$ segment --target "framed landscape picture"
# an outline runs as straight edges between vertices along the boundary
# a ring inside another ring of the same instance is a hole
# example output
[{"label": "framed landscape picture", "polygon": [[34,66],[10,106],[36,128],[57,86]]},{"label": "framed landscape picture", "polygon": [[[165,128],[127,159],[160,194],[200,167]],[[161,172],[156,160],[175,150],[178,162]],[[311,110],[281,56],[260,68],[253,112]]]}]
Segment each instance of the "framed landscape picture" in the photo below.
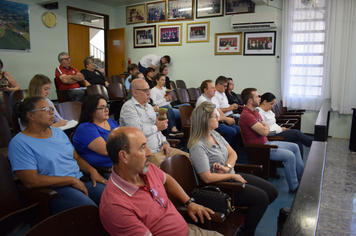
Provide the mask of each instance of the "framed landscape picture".
[{"label": "framed landscape picture", "polygon": [[139,48],[156,47],[156,25],[151,25],[153,26],[146,26],[138,27],[134,27],[134,48]]},{"label": "framed landscape picture", "polygon": [[192,20],[194,19],[193,10],[193,6],[194,0],[168,0],[168,21],[185,20]]},{"label": "framed landscape picture", "polygon": [[219,16],[223,16],[223,12],[224,0],[196,0],[196,18],[201,18]]},{"label": "framed landscape picture", "polygon": [[250,13],[254,13],[255,11],[255,3],[250,0],[242,0],[244,1],[236,0],[225,0],[225,15],[236,14]]},{"label": "framed landscape picture", "polygon": [[244,55],[275,55],[276,35],[276,31],[267,31],[265,32],[249,32],[244,34]]},{"label": "framed landscape picture", "polygon": [[163,22],[166,21],[166,1],[156,1],[158,2],[147,3],[146,5],[147,19],[147,23]]},{"label": "framed landscape picture", "polygon": [[141,5],[130,6],[126,7],[126,23],[129,24],[136,23],[140,23],[145,22],[145,4],[139,4]]},{"label": "framed landscape picture", "polygon": [[234,33],[216,33],[215,36],[215,55],[241,55],[242,53],[242,34],[241,32],[238,32]]},{"label": "framed landscape picture", "polygon": [[209,21],[207,22],[191,23],[187,23],[187,27],[186,36],[187,34],[186,41],[187,43],[202,42],[209,42],[210,28],[210,23]]},{"label": "framed landscape picture", "polygon": [[182,44],[182,25],[181,23],[179,24],[171,24],[159,25],[158,28],[158,46],[177,46]]}]

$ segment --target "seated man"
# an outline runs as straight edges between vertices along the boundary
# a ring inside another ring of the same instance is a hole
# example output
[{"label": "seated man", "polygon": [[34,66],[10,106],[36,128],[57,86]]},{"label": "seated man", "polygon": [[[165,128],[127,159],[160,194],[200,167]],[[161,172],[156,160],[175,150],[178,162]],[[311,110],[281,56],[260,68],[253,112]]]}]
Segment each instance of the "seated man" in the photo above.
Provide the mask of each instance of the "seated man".
[{"label": "seated man", "polygon": [[[187,207],[188,213],[195,222],[199,221],[197,220],[196,213],[202,222],[204,222],[204,216],[210,220],[210,214],[215,214],[210,209],[194,203],[194,199],[190,198],[173,178],[149,162],[151,154],[152,154],[148,147],[148,142],[144,134],[136,128],[132,127],[121,127],[113,130],[109,135],[106,146],[108,154],[114,164],[112,173],[107,185],[103,193],[99,209],[100,217],[102,223],[105,229],[112,235],[180,235],[184,236],[188,235],[188,226],[182,217],[168,198],[166,191],[184,203]],[[189,225],[189,235],[208,235],[206,233],[210,233],[210,235],[221,235],[217,233],[200,229],[193,225]],[[205,234],[196,234],[195,230],[202,230]]]},{"label": "seated man", "polygon": [[125,82],[125,86],[127,91],[128,94],[130,89],[130,84],[132,80],[132,75],[138,72],[139,72],[137,64],[133,63],[132,63],[128,65],[127,70],[129,74],[130,75],[126,78]]},{"label": "seated man", "polygon": [[151,162],[157,166],[159,166],[165,159],[167,157],[180,154],[188,157],[189,159],[189,154],[178,149],[171,148],[165,137],[161,131],[167,129],[168,123],[167,119],[162,121],[157,119],[155,111],[149,103],[150,96],[150,92],[148,83],[143,79],[136,79],[132,81],[131,86],[132,98],[126,102],[124,104],[121,110],[120,117],[120,126],[130,126],[135,127],[141,130],[148,140],[147,146],[153,153],[150,159]]},{"label": "seated man", "polygon": [[62,52],[58,55],[58,59],[60,63],[60,65],[56,68],[55,73],[55,79],[59,90],[65,90],[72,89],[68,91],[68,96],[69,100],[72,100],[81,102],[84,98],[86,96],[86,92],[85,90],[75,89],[81,87],[79,83],[84,86],[86,87],[91,84],[90,83],[84,79],[84,78],[83,74],[79,72],[76,68],[70,67],[71,59],[68,54],[69,53],[63,52]]},{"label": "seated man", "polygon": [[235,148],[237,145],[240,131],[239,127],[235,123],[235,122],[234,118],[228,117],[223,113],[215,96],[215,88],[214,83],[210,80],[207,80],[203,81],[200,87],[202,94],[198,99],[196,103],[196,107],[200,105],[202,102],[207,101],[212,102],[216,107],[216,112],[219,117],[219,120],[225,122],[226,124],[219,122],[219,126],[216,130],[217,132],[222,133],[223,133],[226,140],[231,146]]},{"label": "seated man", "polygon": [[301,179],[304,167],[304,164],[302,160],[298,145],[294,143],[277,141],[269,142],[266,136],[268,135],[270,130],[268,124],[264,121],[262,119],[258,111],[254,109],[259,106],[260,102],[260,98],[255,88],[247,88],[242,91],[241,96],[242,100],[245,105],[245,107],[241,114],[239,123],[246,144],[268,144],[277,145],[279,149],[270,149],[270,159],[272,160],[283,161],[287,182],[291,191],[296,191],[299,185],[299,180]]},{"label": "seated man", "polygon": [[104,76],[100,71],[96,69],[96,66],[92,57],[86,57],[84,61],[84,64],[86,69],[84,69],[80,71],[83,75],[86,81],[87,81],[91,84],[99,84],[104,86],[107,87],[109,86],[109,82],[106,81]]}]

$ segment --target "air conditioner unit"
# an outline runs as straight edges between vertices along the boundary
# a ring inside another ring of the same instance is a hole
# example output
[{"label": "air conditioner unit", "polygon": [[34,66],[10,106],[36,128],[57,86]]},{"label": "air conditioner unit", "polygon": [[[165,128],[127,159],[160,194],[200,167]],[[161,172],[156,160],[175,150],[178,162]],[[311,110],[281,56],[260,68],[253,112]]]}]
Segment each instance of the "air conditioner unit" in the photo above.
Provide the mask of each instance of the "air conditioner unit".
[{"label": "air conditioner unit", "polygon": [[231,19],[231,27],[235,30],[260,30],[273,28],[277,28],[278,18],[278,13],[274,12],[270,13],[259,13],[241,14],[237,14],[232,16]]}]

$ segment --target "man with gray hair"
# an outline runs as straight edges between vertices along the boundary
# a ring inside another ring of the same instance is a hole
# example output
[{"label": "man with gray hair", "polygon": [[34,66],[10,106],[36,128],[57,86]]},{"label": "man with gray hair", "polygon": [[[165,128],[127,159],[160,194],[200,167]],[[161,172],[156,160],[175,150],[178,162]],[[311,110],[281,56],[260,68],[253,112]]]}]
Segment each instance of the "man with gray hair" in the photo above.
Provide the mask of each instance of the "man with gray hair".
[{"label": "man with gray hair", "polygon": [[60,64],[55,71],[55,79],[58,86],[58,90],[68,90],[68,96],[69,100],[72,100],[82,102],[82,101],[86,95],[86,91],[81,88],[80,84],[85,87],[91,84],[87,81],[86,81],[82,73],[81,73],[75,68],[70,66],[71,62],[71,58],[69,56],[67,52],[61,52],[58,56],[58,60]]}]

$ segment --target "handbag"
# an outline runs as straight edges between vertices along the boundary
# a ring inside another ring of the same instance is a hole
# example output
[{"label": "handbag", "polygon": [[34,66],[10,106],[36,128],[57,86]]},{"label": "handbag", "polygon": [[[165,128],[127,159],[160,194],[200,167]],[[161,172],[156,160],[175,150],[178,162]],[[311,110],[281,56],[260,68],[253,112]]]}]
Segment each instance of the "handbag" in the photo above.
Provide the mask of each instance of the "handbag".
[{"label": "handbag", "polygon": [[209,208],[215,212],[223,213],[227,216],[230,212],[236,211],[235,210],[234,206],[231,205],[231,198],[225,193],[221,192],[221,191],[218,187],[212,186],[205,186],[205,187],[193,189],[192,193],[192,197],[194,198],[196,203],[204,206]]}]

